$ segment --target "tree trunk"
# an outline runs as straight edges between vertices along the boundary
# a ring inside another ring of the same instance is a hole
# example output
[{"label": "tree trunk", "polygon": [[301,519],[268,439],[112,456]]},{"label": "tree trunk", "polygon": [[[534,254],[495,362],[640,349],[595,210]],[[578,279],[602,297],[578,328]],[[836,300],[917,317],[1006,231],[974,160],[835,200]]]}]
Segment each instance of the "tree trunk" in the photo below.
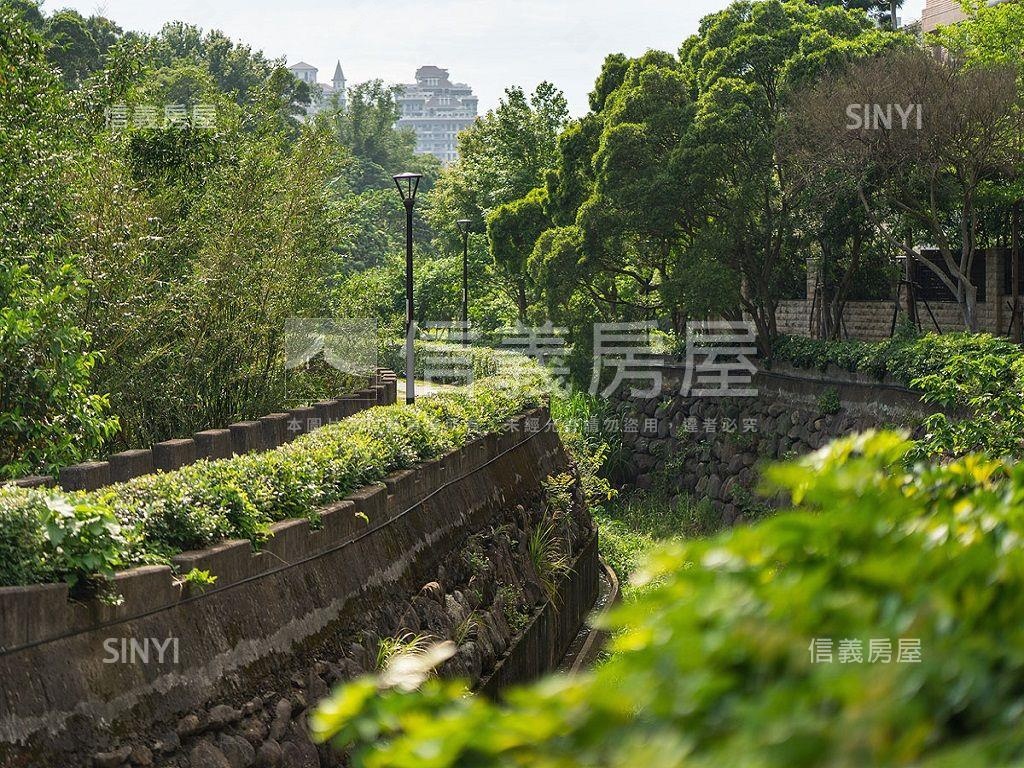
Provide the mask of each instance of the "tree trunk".
[{"label": "tree trunk", "polygon": [[977,332],[979,326],[977,314],[977,288],[969,281],[962,281],[961,290],[961,306],[966,329],[972,332]]},{"label": "tree trunk", "polygon": [[1020,271],[1020,223],[1021,203],[1017,202],[1013,205],[1011,217],[1011,285],[1012,306],[1011,317],[1012,333],[1011,337],[1014,342],[1019,343],[1024,339],[1024,329],[1022,325],[1024,321],[1024,315],[1021,311],[1020,293],[1019,289],[1021,276]]}]

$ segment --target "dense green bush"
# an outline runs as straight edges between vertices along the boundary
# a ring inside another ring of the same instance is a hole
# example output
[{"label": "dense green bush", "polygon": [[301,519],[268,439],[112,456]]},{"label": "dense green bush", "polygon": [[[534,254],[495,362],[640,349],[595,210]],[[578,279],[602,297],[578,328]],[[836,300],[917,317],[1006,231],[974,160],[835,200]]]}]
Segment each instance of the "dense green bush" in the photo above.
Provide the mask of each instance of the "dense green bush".
[{"label": "dense green bush", "polygon": [[782,337],[775,345],[773,359],[787,361],[799,367],[824,370],[829,364],[879,377],[891,376],[920,392],[924,400],[945,410],[927,419],[927,435],[919,443],[915,455],[928,454],[960,455],[981,450],[996,455],[1020,456],[1024,431],[1024,351],[1008,340],[987,334],[956,333],[952,334],[927,334],[912,338],[900,337],[876,343],[853,341],[825,341],[796,337]]},{"label": "dense green bush", "polygon": [[[63,494],[45,489],[0,488],[0,586],[67,578],[88,578],[112,566],[164,561],[178,551],[202,547],[227,538],[248,538],[256,545],[265,540],[272,521],[305,516],[317,523],[316,508],[342,498],[352,491],[391,472],[452,451],[474,437],[501,429],[513,416],[543,401],[547,378],[540,366],[523,364],[515,378],[492,377],[478,381],[473,386],[418,400],[416,407],[396,406],[376,408],[324,427],[276,450],[191,465],[175,472],[150,475],[93,492]],[[47,527],[54,510],[74,510],[81,525],[67,520],[63,528],[75,530],[67,541],[59,541]]]},{"label": "dense green bush", "polygon": [[89,334],[74,313],[86,290],[87,283],[69,242],[72,236],[71,212],[64,192],[67,176],[76,169],[68,104],[57,77],[46,64],[42,39],[25,25],[16,21],[10,8],[0,6],[0,189],[0,480],[73,462],[89,455],[117,426],[109,416],[107,399],[94,394],[91,381],[99,357],[93,350]]},{"label": "dense green bush", "polygon": [[[637,579],[647,587],[615,614],[610,625],[618,631],[610,660],[588,675],[548,680],[507,693],[503,704],[469,695],[459,683],[432,681],[410,694],[372,677],[359,678],[322,704],[311,722],[319,738],[354,747],[354,766],[670,766],[747,766],[768,767],[896,765],[947,766],[1019,764],[1024,748],[1018,721],[1024,702],[1024,549],[1019,544],[1024,531],[1024,467],[972,457],[949,464],[900,470],[911,445],[896,434],[870,434],[844,439],[816,454],[772,471],[770,476],[793,494],[797,510],[708,540],[676,543],[652,557]],[[811,643],[822,638],[834,641],[833,663],[811,661]],[[838,662],[841,640],[860,641],[863,661]],[[891,641],[891,662],[869,658],[870,639]],[[920,660],[899,656],[899,640],[920,640]],[[413,674],[400,681],[405,686],[422,681]]]}]

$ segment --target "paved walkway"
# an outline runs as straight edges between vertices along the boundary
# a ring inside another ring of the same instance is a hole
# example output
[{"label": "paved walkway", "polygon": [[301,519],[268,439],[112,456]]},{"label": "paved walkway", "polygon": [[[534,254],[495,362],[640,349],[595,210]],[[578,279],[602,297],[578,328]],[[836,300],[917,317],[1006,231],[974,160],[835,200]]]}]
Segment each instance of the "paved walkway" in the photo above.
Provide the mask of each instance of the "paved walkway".
[{"label": "paved walkway", "polygon": [[[416,397],[427,397],[447,391],[451,391],[457,389],[457,385],[442,384],[438,383],[421,381],[417,380],[415,383],[415,389]],[[399,403],[405,403],[405,378],[399,378],[397,385],[397,399]]]}]

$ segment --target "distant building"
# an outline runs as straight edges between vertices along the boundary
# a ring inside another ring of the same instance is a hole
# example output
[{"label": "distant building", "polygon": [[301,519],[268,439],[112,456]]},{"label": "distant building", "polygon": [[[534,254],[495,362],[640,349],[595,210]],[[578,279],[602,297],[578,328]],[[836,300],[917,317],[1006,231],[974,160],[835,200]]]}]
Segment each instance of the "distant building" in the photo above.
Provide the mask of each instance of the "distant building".
[{"label": "distant building", "polygon": [[[964,20],[968,17],[963,11],[959,0],[926,0],[921,19],[921,31],[926,34],[935,31],[939,26],[953,24]],[[1011,0],[988,0],[988,6],[997,5]]]},{"label": "distant building", "polygon": [[467,84],[450,82],[448,70],[433,66],[422,66],[415,73],[415,83],[397,86],[396,98],[400,113],[397,128],[410,128],[416,133],[418,153],[435,155],[442,163],[450,163],[457,159],[457,133],[474,123],[477,115],[478,99]]},{"label": "distant building", "polygon": [[346,80],[339,61],[338,60],[331,84],[317,83],[318,68],[301,61],[288,67],[297,79],[312,86],[320,86],[321,95],[314,93],[310,107],[307,111],[308,116],[312,116],[331,103],[334,96],[337,96],[337,100],[341,109],[346,108]]},{"label": "distant building", "polygon": [[921,19],[921,31],[926,34],[935,31],[939,26],[951,24],[964,20],[966,16],[963,12],[959,0],[926,0]]}]

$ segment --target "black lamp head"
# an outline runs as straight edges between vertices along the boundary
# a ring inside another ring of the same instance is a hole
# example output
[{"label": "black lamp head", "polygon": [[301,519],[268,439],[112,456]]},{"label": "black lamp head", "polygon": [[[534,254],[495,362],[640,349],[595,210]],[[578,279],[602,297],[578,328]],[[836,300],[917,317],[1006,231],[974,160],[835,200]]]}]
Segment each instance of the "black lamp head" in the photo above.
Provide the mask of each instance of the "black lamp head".
[{"label": "black lamp head", "polygon": [[419,183],[423,174],[407,172],[400,174],[394,175],[393,178],[404,202],[415,201]]}]

